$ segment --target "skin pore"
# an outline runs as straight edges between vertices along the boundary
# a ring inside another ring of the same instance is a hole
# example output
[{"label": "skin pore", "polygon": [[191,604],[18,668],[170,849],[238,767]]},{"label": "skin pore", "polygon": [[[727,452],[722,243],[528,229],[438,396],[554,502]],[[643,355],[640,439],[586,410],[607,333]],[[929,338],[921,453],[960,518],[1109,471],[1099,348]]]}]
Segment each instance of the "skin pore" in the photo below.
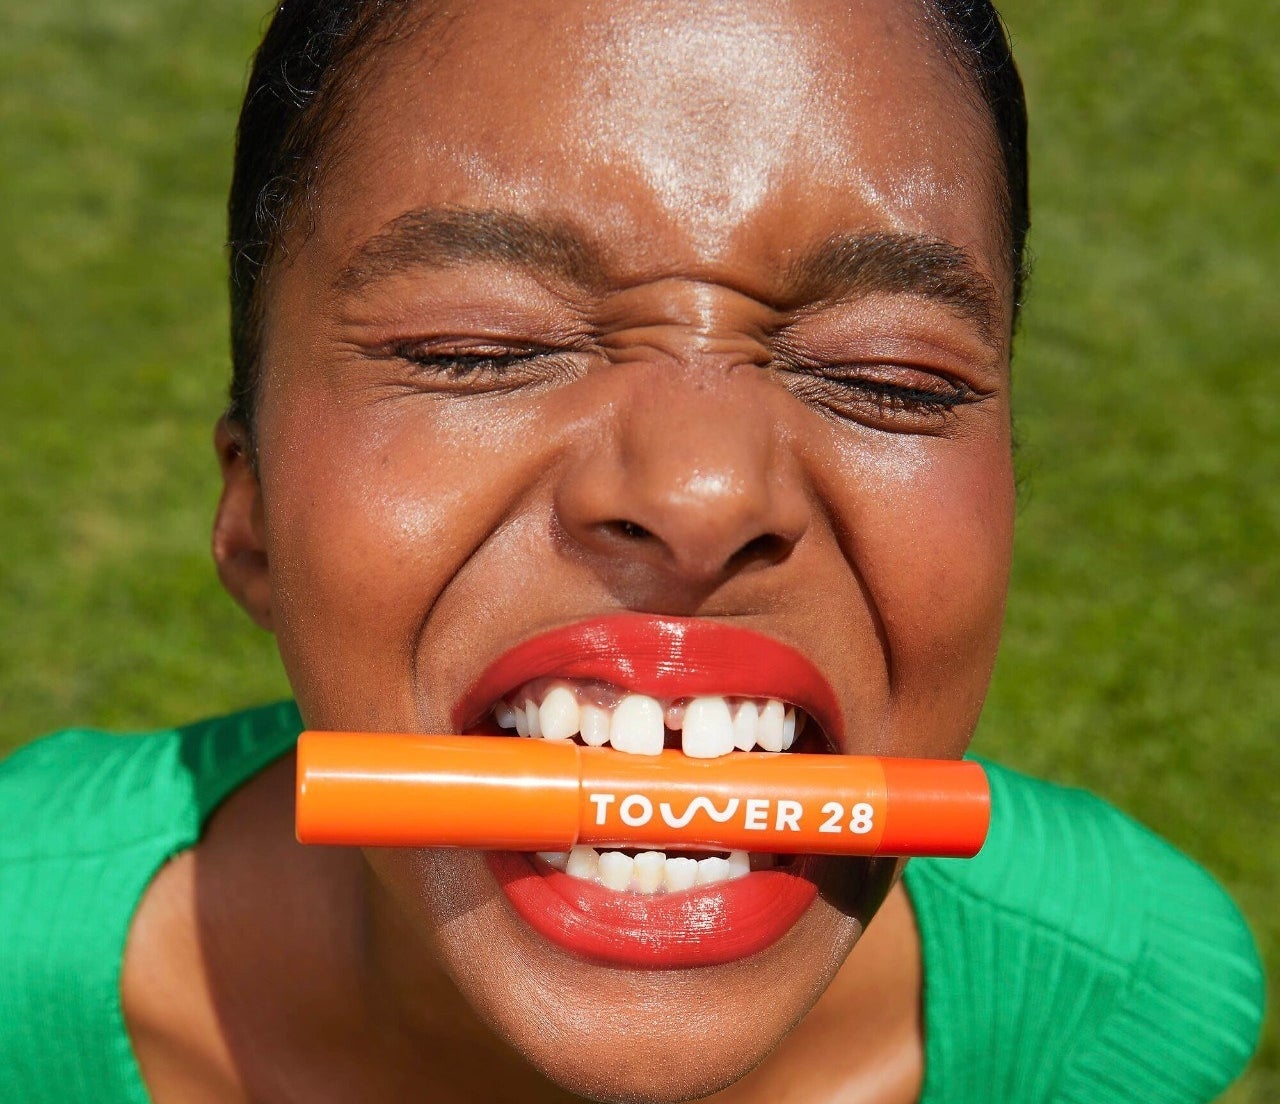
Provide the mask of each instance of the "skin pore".
[{"label": "skin pore", "polygon": [[[367,64],[306,219],[268,275],[254,465],[241,427],[222,425],[217,440],[226,484],[213,540],[221,578],[249,614],[274,633],[305,722],[313,728],[441,733],[477,674],[520,639],[588,616],[631,610],[720,620],[773,636],[807,655],[837,691],[844,753],[959,757],[972,737],[995,658],[1010,556],[1013,493],[1008,382],[1012,293],[995,142],[980,105],[911,2],[531,0],[456,5]],[[720,1100],[914,1101],[922,1083],[921,954],[905,892],[894,887],[864,940],[851,950],[887,892],[889,870],[819,899],[783,939],[748,959],[694,970],[621,970],[583,961],[546,943],[509,910],[478,852],[299,848],[292,840],[292,762],[258,775],[220,807],[200,845],[164,868],[143,899],[126,954],[123,1002],[141,1067],[156,1101],[683,1100],[725,1090]]]}]

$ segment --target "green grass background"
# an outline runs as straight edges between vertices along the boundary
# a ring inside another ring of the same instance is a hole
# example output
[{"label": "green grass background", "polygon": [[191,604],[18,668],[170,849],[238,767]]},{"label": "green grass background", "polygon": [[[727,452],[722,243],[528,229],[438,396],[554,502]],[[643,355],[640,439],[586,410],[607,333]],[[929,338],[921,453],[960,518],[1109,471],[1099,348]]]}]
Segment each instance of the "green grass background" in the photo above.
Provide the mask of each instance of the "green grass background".
[{"label": "green grass background", "polygon": [[[1016,400],[1024,494],[1006,639],[977,747],[1019,767],[1099,791],[1209,866],[1243,905],[1274,975],[1280,959],[1279,771],[1280,383],[1274,364],[1280,318],[1273,280],[1280,257],[1280,6],[1244,0],[1115,4],[1102,0],[1011,0],[1005,5],[1031,102],[1035,276],[1016,362]],[[222,212],[245,62],[262,28],[262,0],[52,0],[0,6],[0,326],[0,751],[72,722],[145,729],[286,694],[272,646],[220,593],[205,549],[218,486],[209,435],[227,380]],[[1259,1058],[1225,1099],[1236,1104],[1280,1101],[1280,1053],[1272,1015]]]}]

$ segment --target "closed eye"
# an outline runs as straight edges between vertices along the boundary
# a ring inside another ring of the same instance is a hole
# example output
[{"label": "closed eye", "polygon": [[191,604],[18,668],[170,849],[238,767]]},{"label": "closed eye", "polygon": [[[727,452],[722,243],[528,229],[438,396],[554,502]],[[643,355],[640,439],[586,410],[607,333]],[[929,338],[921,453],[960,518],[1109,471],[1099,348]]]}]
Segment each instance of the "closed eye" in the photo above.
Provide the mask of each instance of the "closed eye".
[{"label": "closed eye", "polygon": [[436,373],[454,380],[463,380],[482,373],[502,374],[546,355],[553,350],[538,348],[510,350],[451,352],[432,352],[420,345],[407,344],[393,348],[393,354],[430,373]]},{"label": "closed eye", "polygon": [[886,364],[813,365],[789,365],[784,370],[786,385],[798,398],[823,408],[833,415],[852,419],[886,430],[914,432],[940,432],[960,408],[980,402],[989,396],[964,382],[939,372],[912,365]]},{"label": "closed eye", "polygon": [[409,365],[411,372],[409,382],[413,387],[431,391],[480,393],[506,391],[527,385],[563,382],[579,374],[581,354],[576,350],[538,345],[512,345],[487,342],[431,341],[414,340],[394,343],[373,355],[380,359],[398,360]]}]

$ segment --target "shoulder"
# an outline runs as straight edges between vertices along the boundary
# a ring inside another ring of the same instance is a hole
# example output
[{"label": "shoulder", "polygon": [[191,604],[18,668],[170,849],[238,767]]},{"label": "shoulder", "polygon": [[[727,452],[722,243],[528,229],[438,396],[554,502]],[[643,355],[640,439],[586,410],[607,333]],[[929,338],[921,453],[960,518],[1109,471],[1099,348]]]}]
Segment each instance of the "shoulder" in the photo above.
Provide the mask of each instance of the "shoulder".
[{"label": "shoulder", "polygon": [[199,831],[200,821],[233,788],[292,745],[300,728],[295,705],[285,702],[142,734],[116,734],[93,729],[70,729],[47,736],[18,749],[0,763],[0,864],[116,849],[156,835]]},{"label": "shoulder", "polygon": [[916,860],[908,870],[908,886],[919,918],[927,968],[934,974],[927,1000],[949,987],[970,994],[976,985],[1001,994],[989,1015],[1003,1023],[983,1026],[1037,1067],[1017,1074],[1041,1084],[1046,1092],[1007,1099],[1090,1099],[1203,1102],[1214,1099],[1245,1065],[1259,1037],[1264,984],[1257,949],[1238,908],[1205,870],[1136,822],[1088,792],[1053,785],[989,763],[993,810],[991,834],[979,857],[969,861]]},{"label": "shoulder", "polygon": [[120,1006],[120,967],[129,925],[144,891],[164,861],[198,841],[207,815],[230,792],[291,746],[301,724],[291,702],[146,734],[117,735],[89,729],[68,730],[34,741],[0,763],[0,982],[0,1100],[136,1100],[139,1096]]},{"label": "shoulder", "polygon": [[74,729],[49,735],[17,750],[0,765],[0,862],[38,861],[117,846],[152,830],[152,810],[144,799],[176,774],[179,757],[177,730],[122,737],[94,730]]}]

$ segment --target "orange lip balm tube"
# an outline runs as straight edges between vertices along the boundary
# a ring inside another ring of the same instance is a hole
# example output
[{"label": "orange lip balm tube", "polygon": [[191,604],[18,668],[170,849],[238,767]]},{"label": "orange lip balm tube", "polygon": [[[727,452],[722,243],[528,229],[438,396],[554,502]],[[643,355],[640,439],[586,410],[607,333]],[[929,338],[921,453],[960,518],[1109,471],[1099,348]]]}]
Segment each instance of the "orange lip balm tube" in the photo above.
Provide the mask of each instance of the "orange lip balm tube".
[{"label": "orange lip balm tube", "polygon": [[560,741],[482,736],[304,732],[298,743],[296,833],[302,843],[372,846],[459,847],[487,850],[566,851],[576,845],[822,854],[968,857],[980,850],[988,829],[990,796],[986,777],[979,764],[962,761],[754,752],[698,760],[673,749],[647,757]]}]

